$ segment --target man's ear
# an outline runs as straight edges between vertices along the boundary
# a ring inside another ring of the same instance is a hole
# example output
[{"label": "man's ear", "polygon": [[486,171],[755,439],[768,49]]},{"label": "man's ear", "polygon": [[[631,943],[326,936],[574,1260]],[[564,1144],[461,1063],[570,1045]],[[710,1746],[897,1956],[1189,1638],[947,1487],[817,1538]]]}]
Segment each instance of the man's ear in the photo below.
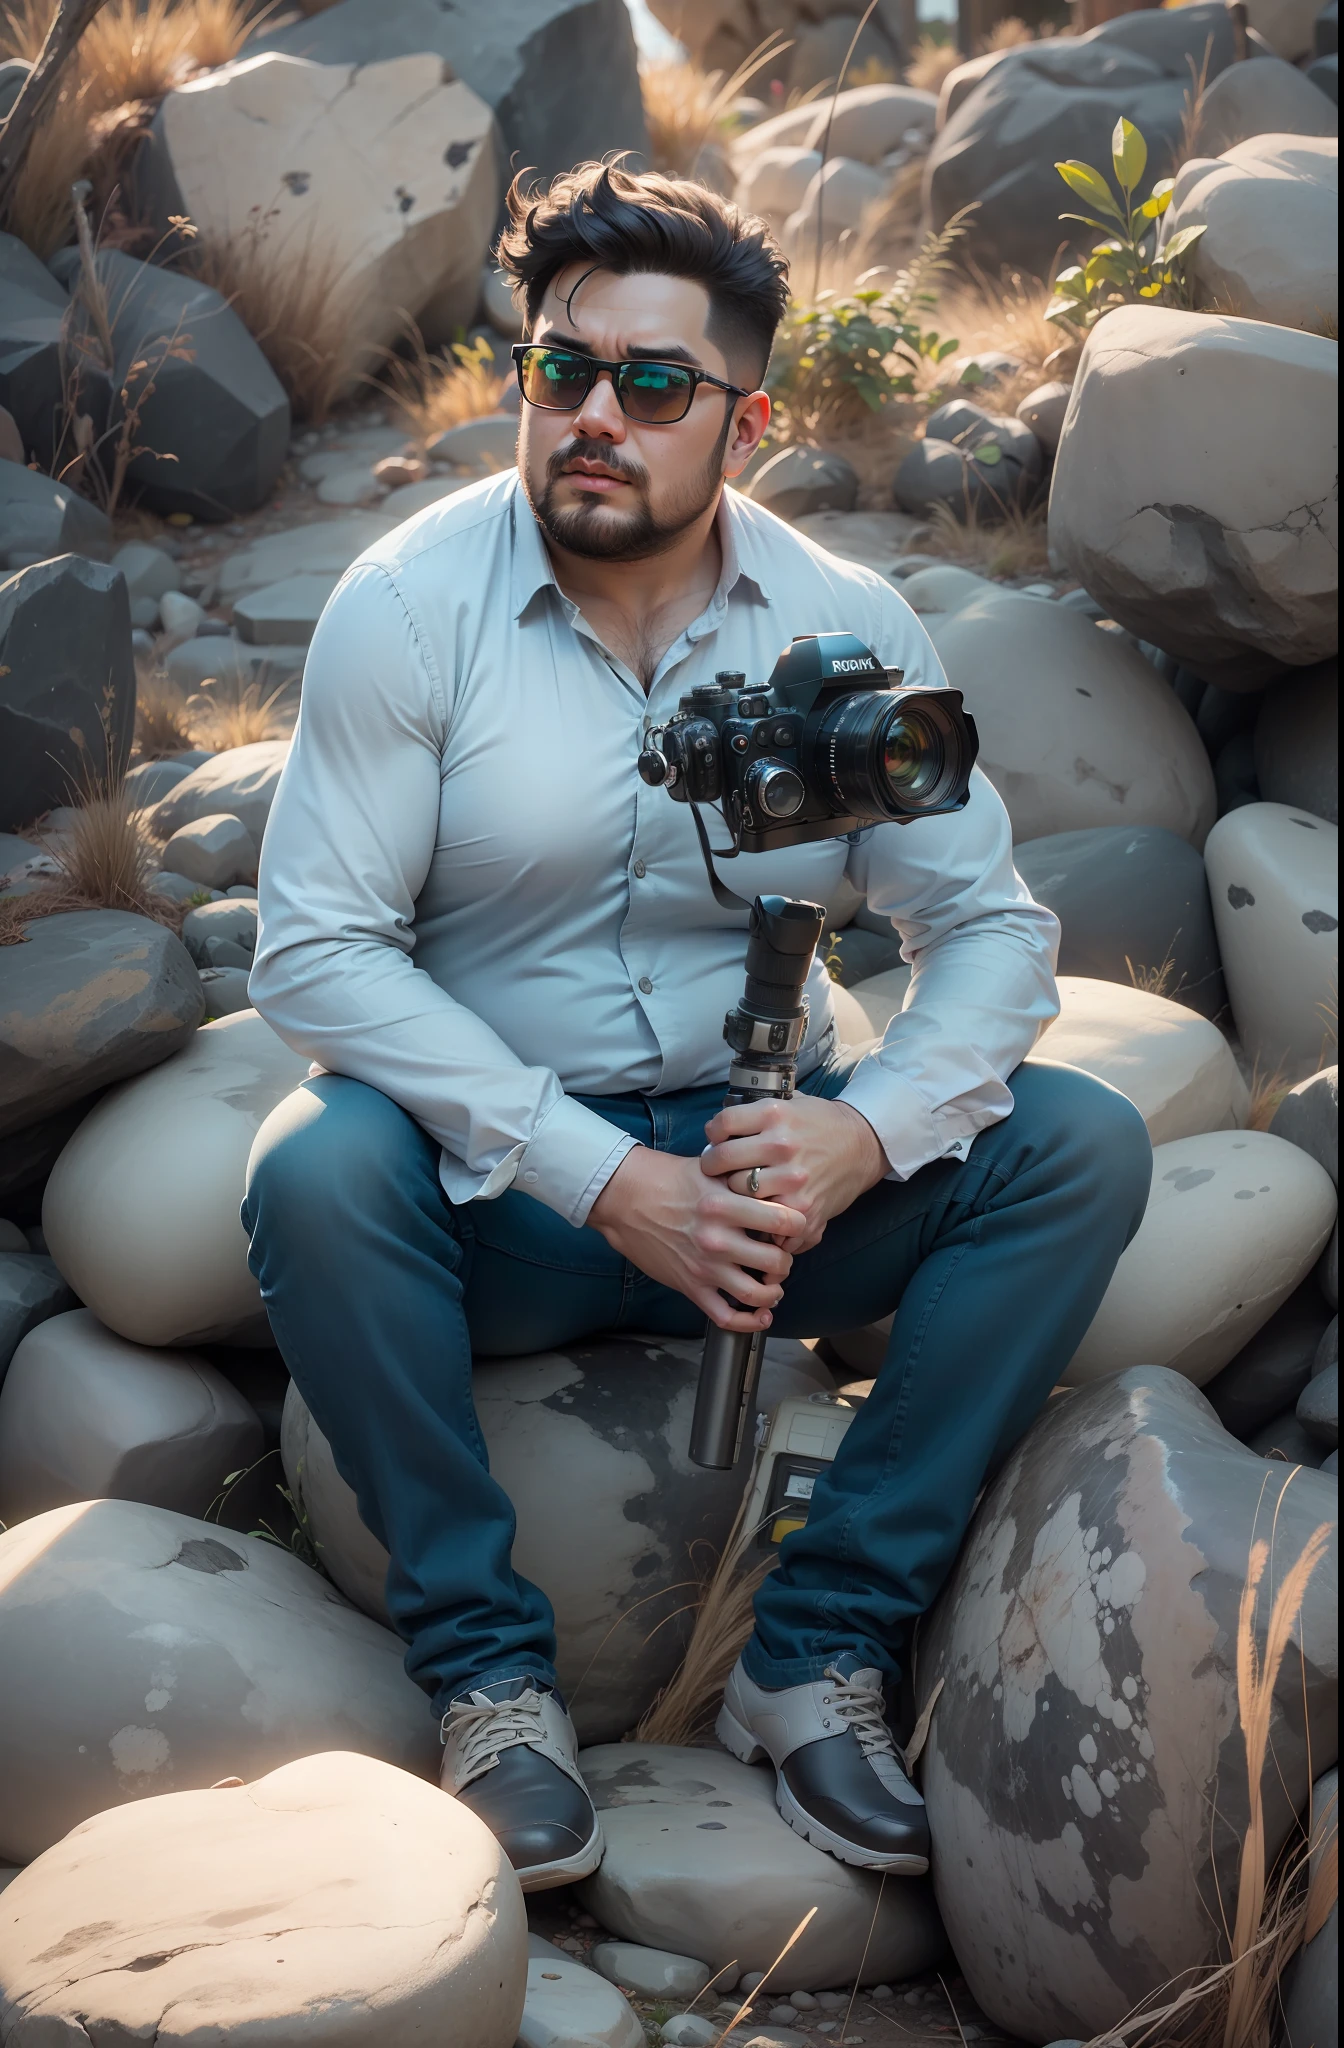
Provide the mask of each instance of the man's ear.
[{"label": "man's ear", "polygon": [[757,390],[743,403],[725,450],[723,461],[723,473],[726,480],[732,480],[741,474],[758,448],[772,415],[770,401],[764,390]]}]

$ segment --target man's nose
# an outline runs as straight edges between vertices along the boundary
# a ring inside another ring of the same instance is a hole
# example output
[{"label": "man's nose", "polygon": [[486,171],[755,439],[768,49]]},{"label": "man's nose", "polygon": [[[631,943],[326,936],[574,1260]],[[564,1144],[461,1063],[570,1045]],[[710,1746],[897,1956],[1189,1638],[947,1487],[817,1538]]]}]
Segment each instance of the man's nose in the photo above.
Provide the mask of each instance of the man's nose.
[{"label": "man's nose", "polygon": [[617,443],[626,439],[626,421],[617,400],[611,373],[605,370],[599,373],[574,418],[575,431],[589,438],[605,438]]}]

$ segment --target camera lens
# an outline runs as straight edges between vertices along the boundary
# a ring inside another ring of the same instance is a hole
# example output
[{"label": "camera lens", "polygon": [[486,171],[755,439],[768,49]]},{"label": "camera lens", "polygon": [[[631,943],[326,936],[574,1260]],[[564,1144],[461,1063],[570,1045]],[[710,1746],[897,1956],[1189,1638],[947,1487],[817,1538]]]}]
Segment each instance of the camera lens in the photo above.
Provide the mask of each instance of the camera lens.
[{"label": "camera lens", "polygon": [[901,818],[945,807],[964,795],[976,752],[953,692],[940,704],[940,692],[863,691],[826,703],[812,737],[812,772],[837,814],[873,818]]},{"label": "camera lens", "polygon": [[802,778],[794,769],[784,764],[766,760],[753,764],[747,775],[744,792],[750,808],[773,820],[784,820],[794,816],[803,804],[806,793]]}]

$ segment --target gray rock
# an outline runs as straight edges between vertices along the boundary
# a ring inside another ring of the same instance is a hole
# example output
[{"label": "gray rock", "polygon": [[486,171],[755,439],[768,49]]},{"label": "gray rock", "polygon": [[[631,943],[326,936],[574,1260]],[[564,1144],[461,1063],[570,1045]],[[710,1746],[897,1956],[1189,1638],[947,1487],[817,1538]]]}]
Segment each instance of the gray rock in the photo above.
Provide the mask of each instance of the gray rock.
[{"label": "gray rock", "polygon": [[659,2029],[661,2041],[669,2048],[712,2048],[722,2029],[701,2015],[689,2013],[673,2014]]},{"label": "gray rock", "polygon": [[11,111],[24,82],[32,69],[31,64],[21,59],[10,59],[0,63],[0,119],[6,118]]},{"label": "gray rock", "polygon": [[1329,137],[1338,133],[1338,108],[1294,65],[1274,56],[1261,56],[1254,64],[1234,63],[1209,82],[1200,101],[1194,153],[1213,158],[1251,136],[1266,134],[1300,134]]},{"label": "gray rock", "polygon": [[1338,1474],[1338,1450],[1332,1452],[1324,1459],[1320,1468],[1321,1472],[1329,1475],[1337,1480]]},{"label": "gray rock", "polygon": [[1337,1360],[1313,1376],[1299,1397],[1296,1409],[1297,1419],[1309,1436],[1327,1452],[1339,1448],[1339,1382]]},{"label": "gray rock", "polygon": [[0,1135],[20,1131],[102,1088],[162,1062],[187,1041],[204,1013],[198,974],[180,940],[165,927],[132,913],[97,909],[62,913],[33,921],[24,944],[0,949]]},{"label": "gray rock", "polygon": [[1337,991],[1338,829],[1288,806],[1253,802],[1221,816],[1204,847],[1215,924],[1232,1013],[1243,1052],[1265,1074],[1311,1075],[1334,1048],[1333,1018]]},{"label": "gray rock", "polygon": [[962,397],[945,402],[931,413],[926,422],[926,435],[932,439],[949,442],[964,452],[973,452],[996,446],[1003,457],[1015,463],[1025,481],[1038,479],[1044,466],[1041,447],[1032,429],[1019,418],[990,413]]},{"label": "gray rock", "polygon": [[165,593],[160,602],[159,610],[163,631],[175,640],[185,640],[196,636],[206,622],[205,610],[195,598],[176,590]]},{"label": "gray rock", "polygon": [[[140,408],[137,440],[143,451],[131,459],[127,475],[146,505],[164,514],[182,510],[208,522],[257,509],[269,494],[288,450],[290,420],[288,400],[273,371],[243,323],[219,293],[186,275],[138,261],[120,251],[102,248],[95,263],[112,311],[118,387],[137,393],[152,373],[154,385]],[[148,371],[133,373],[135,361],[148,362]]]},{"label": "gray rock", "polygon": [[638,1995],[663,2001],[696,1998],[709,1981],[710,1973],[707,1965],[696,1959],[626,1942],[604,1941],[595,1945],[590,1956],[591,1966],[610,1981]]},{"label": "gray rock", "polygon": [[185,763],[167,760],[142,761],[128,772],[123,783],[132,807],[141,810],[148,810],[182,781],[192,771]]},{"label": "gray rock", "polygon": [[1338,107],[1338,52],[1332,52],[1317,59],[1307,67],[1306,78],[1334,104]]},{"label": "gray rock", "polygon": [[944,1939],[925,1879],[882,1884],[875,1875],[843,1864],[796,1835],[776,1810],[773,1772],[746,1767],[720,1751],[635,1743],[587,1749],[579,1763],[602,1820],[607,1847],[603,1865],[580,1889],[579,1897],[602,1925],[627,1942],[669,1942],[679,1953],[699,1955],[716,1973],[743,1962],[753,1970],[769,1970],[808,1906],[819,1910],[787,1957],[790,1973],[816,1985],[903,1978],[931,1966],[941,1953]]},{"label": "gray rock", "polygon": [[252,963],[258,932],[257,903],[225,900],[191,910],[183,921],[182,938],[198,968],[225,968],[248,971]]},{"label": "gray rock", "polygon": [[1244,1443],[1295,1403],[1311,1378],[1315,1360],[1326,1330],[1326,1312],[1314,1280],[1306,1281],[1239,1352],[1203,1389],[1221,1424]]},{"label": "gray rock", "polygon": [[1313,52],[1316,57],[1338,52],[1338,0],[1327,0],[1316,15],[1313,30]]},{"label": "gray rock", "polygon": [[205,994],[207,1020],[238,1014],[252,1007],[248,990],[249,970],[234,965],[202,968],[200,977]]},{"label": "gray rock", "polygon": [[1255,775],[1253,739],[1250,733],[1240,733],[1228,740],[1213,759],[1214,776],[1219,818],[1230,811],[1260,801],[1260,794]]},{"label": "gray rock", "polygon": [[1327,1454],[1326,1448],[1314,1438],[1299,1419],[1291,1407],[1253,1434],[1247,1447],[1264,1460],[1313,1470],[1319,1468]]},{"label": "gray rock", "polygon": [[23,1339],[45,1321],[78,1308],[77,1300],[51,1259],[31,1251],[19,1252],[0,1252],[0,1388],[3,1384],[14,1354]]},{"label": "gray rock", "polygon": [[[67,554],[19,572],[0,584],[0,830],[8,830],[54,805],[66,803],[100,778],[121,773],[128,757],[134,724],[136,686],[126,586],[117,570]],[[0,463],[0,490],[4,471],[14,466]]]},{"label": "gray rock", "polygon": [[0,1523],[12,1527],[46,1511],[93,1499],[121,1499],[204,1517],[231,1474],[252,1466],[263,1452],[262,1424],[250,1406],[225,1377],[198,1354],[135,1346],[105,1330],[85,1308],[46,1318],[18,1343],[0,1391]]},{"label": "gray rock", "polygon": [[222,892],[206,888],[182,874],[162,870],[150,875],[147,886],[151,892],[177,903],[198,903],[220,899]]},{"label": "gray rock", "polygon": [[1313,1375],[1323,1372],[1328,1366],[1337,1364],[1339,1354],[1338,1331],[1338,1315],[1336,1312],[1321,1337],[1313,1362],[1312,1369]]},{"label": "gray rock", "polygon": [[[1283,671],[1324,660],[1337,652],[1337,488],[1334,448],[1313,429],[1335,398],[1337,343],[1269,322],[1145,305],[1118,308],[1096,325],[1084,349],[1053,473],[1049,526],[1052,558],[1099,600],[1118,624],[1229,689],[1258,689]],[[1182,21],[1206,11],[1199,6],[1124,19]],[[1224,427],[1232,411],[1239,413],[1235,460]],[[1249,388],[1262,394],[1263,404],[1248,408],[1240,403]]]},{"label": "gray rock", "polygon": [[[195,820],[174,832],[163,847],[162,858],[165,871],[177,873],[206,888],[221,889],[244,878],[255,877],[257,862],[257,845],[243,822],[232,813],[220,813]],[[240,964],[235,961],[217,960],[208,964]]]},{"label": "gray rock", "polygon": [[1054,380],[1037,387],[1020,402],[1016,410],[1016,417],[1031,431],[1046,454],[1052,456],[1057,449],[1072,389],[1072,383]]},{"label": "gray rock", "polygon": [[1112,826],[1023,840],[1014,849],[1014,864],[1036,899],[1054,911],[1062,923],[1059,972],[1121,982],[1156,976],[1170,962],[1161,992],[1214,1019],[1226,1000],[1203,860],[1195,848],[1174,832],[1151,826]]},{"label": "gray rock", "polygon": [[857,473],[843,456],[800,446],[786,447],[770,458],[752,478],[746,495],[784,519],[828,510],[846,512],[854,510],[859,484]]},{"label": "gray rock", "polygon": [[1215,684],[1208,684],[1204,690],[1195,713],[1196,725],[1212,760],[1216,761],[1220,752],[1229,740],[1252,731],[1263,699],[1253,694],[1226,690]]},{"label": "gray rock", "polygon": [[[1032,2038],[1103,2033],[1166,1980],[1216,1957],[1221,1902],[1234,1901],[1249,1796],[1237,1709],[1236,1627],[1253,1539],[1272,1541],[1266,1581],[1277,1585],[1321,1522],[1335,1520],[1337,1492],[1330,1482],[1262,1462],[1225,1433],[1198,1391],[1173,1372],[1143,1366],[1048,1406],[983,1497],[960,1557],[921,1636],[917,1696],[922,1707],[941,1683],[924,1758],[923,1787],[936,1844],[935,1887],[948,1934],[973,1997],[1003,2030]],[[1261,1778],[1267,1856],[1271,1864],[1307,1797],[1312,1775],[1337,1756],[1336,1564],[1327,1556],[1315,1571],[1275,1693],[1274,1741]],[[1254,1623],[1262,1655],[1270,1603],[1261,1600]]]},{"label": "gray rock", "polygon": [[1339,1226],[1337,1220],[1329,1241],[1318,1267],[1316,1276],[1324,1298],[1332,1309],[1337,1310],[1339,1303]]},{"label": "gray rock", "polygon": [[392,529],[396,519],[381,511],[357,513],[275,534],[262,536],[226,559],[220,566],[217,586],[226,600],[298,575],[330,575],[337,580],[362,552]]},{"label": "gray rock", "polygon": [[428,442],[427,452],[433,460],[479,471],[484,474],[515,467],[517,457],[518,419],[512,413],[499,412],[443,429]]},{"label": "gray rock", "polygon": [[1270,1123],[1270,1132],[1286,1139],[1308,1153],[1322,1165],[1338,1187],[1338,1066],[1334,1065],[1322,1069],[1297,1085],[1281,1101]]},{"label": "gray rock", "polygon": [[234,629],[245,643],[287,644],[297,647],[307,647],[319,618],[339,579],[334,575],[293,576],[276,584],[245,593],[233,607]]},{"label": "gray rock", "polygon": [[437,1732],[423,1695],[403,1672],[401,1642],[341,1601],[329,1582],[275,1545],[162,1509],[104,1500],[54,1510],[0,1536],[0,1756],[23,1759],[21,1772],[9,1767],[0,1819],[0,1856],[20,1861],[34,1858],[89,1816],[147,1795],[210,1787],[229,1774],[251,1780],[278,1765],[325,1750],[354,1750],[433,1780],[438,1768]]},{"label": "gray rock", "polygon": [[527,1984],[523,2016],[518,2028],[516,2048],[584,2048],[646,2048],[647,2038],[641,2021],[615,1984],[541,1936],[529,1934],[527,1942]]},{"label": "gray rock", "polygon": [[91,1098],[0,1138],[0,1197],[39,1189],[54,1165],[61,1151],[91,1105]]},{"label": "gray rock", "polygon": [[[560,1680],[582,1741],[618,1740],[637,1722],[680,1662],[689,1630],[685,1587],[696,1568],[691,1544],[722,1545],[742,1494],[746,1473],[710,1473],[688,1463],[683,1452],[701,1351],[698,1344],[659,1338],[610,1337],[531,1357],[479,1361],[473,1390],[493,1472],[517,1511],[514,1566],[542,1586],[555,1606]],[[328,1570],[347,1598],[383,1620],[387,1554],[361,1523],[355,1503],[296,1387],[287,1394],[281,1450],[289,1487],[301,1501]],[[784,1395],[830,1389],[830,1375],[804,1346],[786,1340],[769,1344],[760,1392],[760,1407],[771,1409]],[[652,1929],[639,1933],[603,1919],[613,1931],[653,1945]],[[563,1505],[577,1485],[586,1505],[580,1519]],[[672,1933],[667,1941],[681,1953],[703,1953]]]},{"label": "gray rock", "polygon": [[[26,454],[31,451],[44,470],[50,470],[56,460],[58,439],[65,423],[67,390],[62,368],[62,327],[67,308],[66,294],[44,265],[17,237],[0,233],[0,404],[12,415]],[[78,407],[93,420],[95,436],[105,429],[112,395],[111,380],[89,359],[78,365]],[[0,533],[0,554],[8,545]],[[0,526],[3,522],[3,499],[0,495]]]},{"label": "gray rock", "polygon": [[1158,176],[1179,141],[1192,66],[1198,71],[1208,46],[1208,77],[1216,77],[1233,58],[1232,32],[1225,14],[1214,4],[1200,4],[1166,16],[1159,12],[1124,15],[1080,36],[1025,44],[991,65],[942,126],[925,167],[925,197],[935,229],[941,229],[959,208],[978,201],[963,247],[969,255],[993,266],[1016,265],[1040,277],[1048,274],[1060,243],[1081,232],[1058,217],[1073,205],[1053,165],[1070,157],[1095,163],[1119,116],[1133,120],[1149,142],[1150,177]]},{"label": "gray rock", "polygon": [[276,48],[321,62],[361,64],[426,50],[446,58],[458,75],[494,110],[502,136],[502,162],[534,167],[543,182],[577,163],[623,149],[648,150],[630,17],[621,0],[497,0],[492,6],[444,9],[431,0],[406,0],[393,10],[375,0],[340,0],[338,5],[267,35],[264,27],[248,54]]},{"label": "gray rock", "polygon": [[[1339,2039],[1338,1996],[1338,1903],[1334,1903],[1323,1926],[1297,1956],[1286,1975],[1283,2003],[1283,2048],[1323,2048]],[[1308,1821],[1311,1881],[1317,1882],[1326,1856],[1337,1855],[1338,1825],[1338,1769],[1327,1772],[1314,1784]]]},{"label": "gray rock", "polygon": [[204,817],[227,812],[241,819],[259,846],[276,789],[289,749],[289,741],[263,741],[215,754],[194,768],[190,776],[156,806],[146,822],[155,836],[166,839],[182,826]]},{"label": "gray rock", "polygon": [[1254,766],[1261,798],[1299,808],[1338,825],[1339,732],[1338,727],[1338,662],[1334,659],[1297,672],[1265,689],[1254,729]]},{"label": "gray rock", "polygon": [[143,598],[153,599],[156,605],[168,593],[177,589],[178,570],[175,561],[163,550],[146,542],[132,541],[123,545],[112,557],[112,566],[122,572],[132,599]]},{"label": "gray rock", "polygon": [[908,514],[923,514],[942,504],[962,521],[974,516],[982,523],[995,523],[1005,518],[1008,506],[1022,502],[1034,480],[1025,477],[1019,465],[1009,457],[991,465],[947,441],[927,436],[912,446],[897,468],[892,487],[894,502]]},{"label": "gray rock", "polygon": [[[263,662],[269,663],[273,657],[272,648],[242,642],[226,632],[212,634],[202,633],[180,643],[169,651],[164,665],[169,680],[186,694],[200,690],[207,681],[242,686],[247,684]],[[294,661],[298,669],[302,668],[305,650],[300,646],[294,652]]]},{"label": "gray rock", "polygon": [[385,495],[385,487],[373,475],[370,467],[366,464],[340,467],[324,477],[317,487],[316,495],[321,504],[342,507],[357,507],[377,504]]}]

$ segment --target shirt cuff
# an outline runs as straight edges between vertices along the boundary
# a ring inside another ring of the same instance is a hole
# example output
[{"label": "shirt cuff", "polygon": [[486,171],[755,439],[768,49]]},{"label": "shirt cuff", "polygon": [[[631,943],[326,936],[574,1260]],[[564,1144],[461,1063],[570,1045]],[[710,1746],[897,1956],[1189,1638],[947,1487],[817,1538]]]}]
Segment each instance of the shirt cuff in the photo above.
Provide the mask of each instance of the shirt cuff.
[{"label": "shirt cuff", "polygon": [[947,1158],[965,1159],[978,1129],[999,1118],[993,1115],[973,1121],[950,1106],[932,1110],[911,1083],[882,1065],[876,1058],[862,1059],[837,1099],[861,1113],[874,1131],[887,1158],[891,1177],[904,1181],[928,1164]]},{"label": "shirt cuff", "polygon": [[[590,1209],[612,1174],[637,1141],[596,1113],[566,1095],[550,1110],[529,1142],[519,1150],[509,1183],[546,1204],[577,1228],[585,1225]],[[490,1196],[503,1191],[503,1187],[490,1186]]]}]

